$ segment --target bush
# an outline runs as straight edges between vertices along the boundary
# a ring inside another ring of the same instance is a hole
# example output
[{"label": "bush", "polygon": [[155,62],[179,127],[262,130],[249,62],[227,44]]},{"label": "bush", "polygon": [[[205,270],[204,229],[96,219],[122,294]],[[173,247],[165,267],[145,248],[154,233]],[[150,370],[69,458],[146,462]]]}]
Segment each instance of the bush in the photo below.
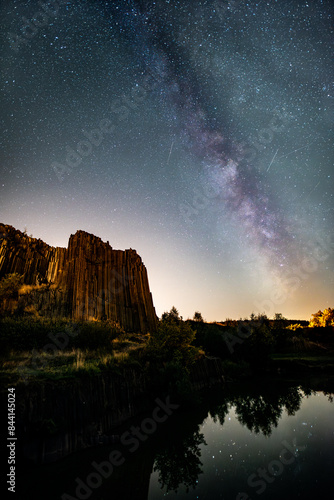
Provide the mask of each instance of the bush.
[{"label": "bush", "polygon": [[188,323],[181,321],[168,321],[161,321],[156,331],[151,335],[146,348],[147,354],[152,358],[158,361],[174,361],[181,362],[183,366],[188,367],[200,356],[199,349],[192,344],[195,339],[196,332],[192,329]]},{"label": "bush", "polygon": [[18,292],[23,283],[23,277],[17,273],[11,273],[13,274],[8,274],[3,277],[0,282],[0,300],[11,299],[18,299]]},{"label": "bush", "polygon": [[294,324],[292,324],[287,326],[288,331],[289,330],[296,331],[298,329],[303,329],[304,327],[298,323]]},{"label": "bush", "polygon": [[228,344],[226,341],[226,335],[228,331],[231,335],[236,334],[232,328],[225,327],[214,324],[210,324],[199,322],[189,322],[191,326],[196,327],[196,337],[194,343],[197,347],[202,348],[208,355],[217,356],[223,359],[227,358],[231,356],[231,354],[228,348]]},{"label": "bush", "polygon": [[13,317],[0,318],[0,349],[2,354],[11,350],[23,351],[32,349],[43,350],[50,344],[55,345],[56,348],[65,349],[79,348],[85,350],[112,350],[111,341],[119,335],[120,330],[107,323],[94,322],[84,323],[78,323],[63,319],[53,320],[46,318],[24,317],[15,318]]},{"label": "bush", "polygon": [[74,337],[73,343],[76,348],[92,350],[99,349],[111,349],[111,343],[113,339],[118,335],[111,327],[108,323],[103,323],[91,322],[89,323],[82,323],[78,324],[78,334]]},{"label": "bush", "polygon": [[239,351],[242,356],[242,358],[249,362],[252,366],[257,368],[261,368],[265,367],[273,350],[275,344],[275,340],[268,325],[264,322],[263,324],[256,326],[249,336],[244,342],[241,346]]},{"label": "bush", "polygon": [[57,327],[49,321],[43,321],[32,318],[21,318],[5,317],[0,320],[0,348],[7,351],[11,349],[21,351],[35,349],[41,349],[46,345],[50,343],[50,339],[48,335],[57,331]]}]

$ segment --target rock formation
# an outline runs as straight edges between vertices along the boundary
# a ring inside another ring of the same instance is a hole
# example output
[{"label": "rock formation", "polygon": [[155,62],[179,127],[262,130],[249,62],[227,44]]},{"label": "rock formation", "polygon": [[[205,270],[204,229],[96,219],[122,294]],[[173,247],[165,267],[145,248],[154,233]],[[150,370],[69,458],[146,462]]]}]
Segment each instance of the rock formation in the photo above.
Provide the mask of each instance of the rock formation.
[{"label": "rock formation", "polygon": [[127,331],[136,332],[154,331],[157,319],[149,286],[147,272],[142,260],[135,250],[116,250],[96,236],[80,230],[70,236],[68,248],[52,247],[41,240],[30,237],[9,225],[0,224],[0,279],[10,273],[17,273],[23,276],[24,286],[18,297],[18,305],[33,308],[41,315],[53,317],[66,317],[75,320],[109,320],[117,322]]}]

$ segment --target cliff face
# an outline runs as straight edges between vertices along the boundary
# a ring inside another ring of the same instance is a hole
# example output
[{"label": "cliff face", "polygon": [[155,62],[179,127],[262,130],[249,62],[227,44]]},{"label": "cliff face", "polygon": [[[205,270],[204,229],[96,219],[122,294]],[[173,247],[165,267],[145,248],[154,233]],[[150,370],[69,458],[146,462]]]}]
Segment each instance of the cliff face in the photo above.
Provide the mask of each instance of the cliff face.
[{"label": "cliff face", "polygon": [[19,303],[34,307],[39,314],[54,317],[66,317],[76,320],[106,319],[116,321],[127,331],[140,332],[153,331],[156,327],[156,315],[149,287],[147,271],[139,255],[133,249],[122,251],[116,250],[96,236],[79,230],[69,238],[68,248],[51,247],[39,239],[31,238],[9,225],[0,224],[0,279],[8,273],[17,273],[23,276],[24,284],[29,285],[19,297]]}]

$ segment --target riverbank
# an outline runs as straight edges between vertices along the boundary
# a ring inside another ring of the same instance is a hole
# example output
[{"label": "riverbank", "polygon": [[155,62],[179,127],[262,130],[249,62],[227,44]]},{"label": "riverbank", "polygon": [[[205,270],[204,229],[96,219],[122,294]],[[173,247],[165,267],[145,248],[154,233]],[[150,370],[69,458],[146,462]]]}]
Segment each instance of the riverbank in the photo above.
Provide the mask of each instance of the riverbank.
[{"label": "riverbank", "polygon": [[[202,357],[190,367],[186,386],[182,387],[183,380],[176,379],[176,384],[158,384],[139,366],[135,364],[121,367],[116,370],[95,374],[85,374],[75,378],[64,378],[60,380],[32,380],[28,383],[20,382],[15,386],[16,400],[16,434],[18,441],[18,452],[28,460],[37,463],[45,463],[55,461],[76,451],[100,444],[106,445],[115,441],[114,429],[135,416],[149,411],[156,406],[156,398],[163,402],[170,397],[178,404],[185,400],[187,404],[194,402],[200,390],[206,389],[223,382],[223,370],[219,359]],[[1,399],[5,399],[6,394],[2,393]],[[182,393],[186,390],[187,394]]]},{"label": "riverbank", "polygon": [[317,377],[327,376],[332,380],[334,375],[334,359],[328,356],[294,356],[290,354],[274,356],[265,371],[256,371],[245,363],[222,362],[219,358],[202,357],[189,370],[189,384],[182,388],[182,380],[178,380],[178,374],[174,374],[177,378],[169,385],[158,380],[152,382],[141,366],[134,364],[96,374],[84,373],[79,377],[54,380],[36,379],[26,384],[22,381],[16,385],[16,434],[18,438],[18,453],[28,462],[33,464],[54,462],[75,452],[100,445],[107,446],[119,441],[119,427],[142,414],[152,411],[157,404],[157,398],[164,403],[168,397],[175,404],[182,404],[183,408],[197,407],[207,392],[213,387],[221,385],[222,391],[228,393],[232,386],[259,385],[270,379],[274,382],[288,383],[301,377],[308,380],[308,385],[312,386]]},{"label": "riverbank", "polygon": [[[223,382],[263,380],[269,377],[281,377],[304,374],[334,373],[333,329],[297,329],[296,331],[271,327],[265,319],[245,323],[234,329],[201,323],[197,325],[197,337],[194,326],[177,318],[168,318],[161,322],[158,331],[151,335],[126,333],[118,327],[104,322],[78,323],[60,321],[5,318],[1,321],[6,328],[2,333],[1,342],[3,347],[1,375],[3,388],[14,387],[16,392],[16,430],[18,438],[18,453],[33,463],[44,463],[56,461],[76,451],[99,445],[109,445],[116,440],[115,429],[136,416],[152,411],[157,405],[157,398],[163,402],[172,397],[173,404],[182,404],[185,408],[200,404],[200,391],[207,391],[215,385]],[[7,394],[2,392],[1,398],[5,400]]]}]

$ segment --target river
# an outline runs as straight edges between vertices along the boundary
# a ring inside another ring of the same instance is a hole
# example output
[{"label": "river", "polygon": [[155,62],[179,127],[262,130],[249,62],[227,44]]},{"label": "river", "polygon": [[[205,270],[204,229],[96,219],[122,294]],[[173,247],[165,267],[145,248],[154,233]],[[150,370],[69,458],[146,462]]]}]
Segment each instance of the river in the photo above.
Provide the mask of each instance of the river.
[{"label": "river", "polygon": [[[25,486],[22,498],[72,500],[146,500],[175,499],[200,500],[299,499],[303,500],[332,497],[334,464],[334,381],[323,377],[316,380],[269,380],[257,379],[219,386],[205,395],[200,406],[173,405],[172,401],[161,397],[159,409],[126,424],[117,431],[121,442],[78,452],[56,463],[33,468],[22,472],[21,483]],[[173,409],[166,410],[166,401],[170,401]]]}]

